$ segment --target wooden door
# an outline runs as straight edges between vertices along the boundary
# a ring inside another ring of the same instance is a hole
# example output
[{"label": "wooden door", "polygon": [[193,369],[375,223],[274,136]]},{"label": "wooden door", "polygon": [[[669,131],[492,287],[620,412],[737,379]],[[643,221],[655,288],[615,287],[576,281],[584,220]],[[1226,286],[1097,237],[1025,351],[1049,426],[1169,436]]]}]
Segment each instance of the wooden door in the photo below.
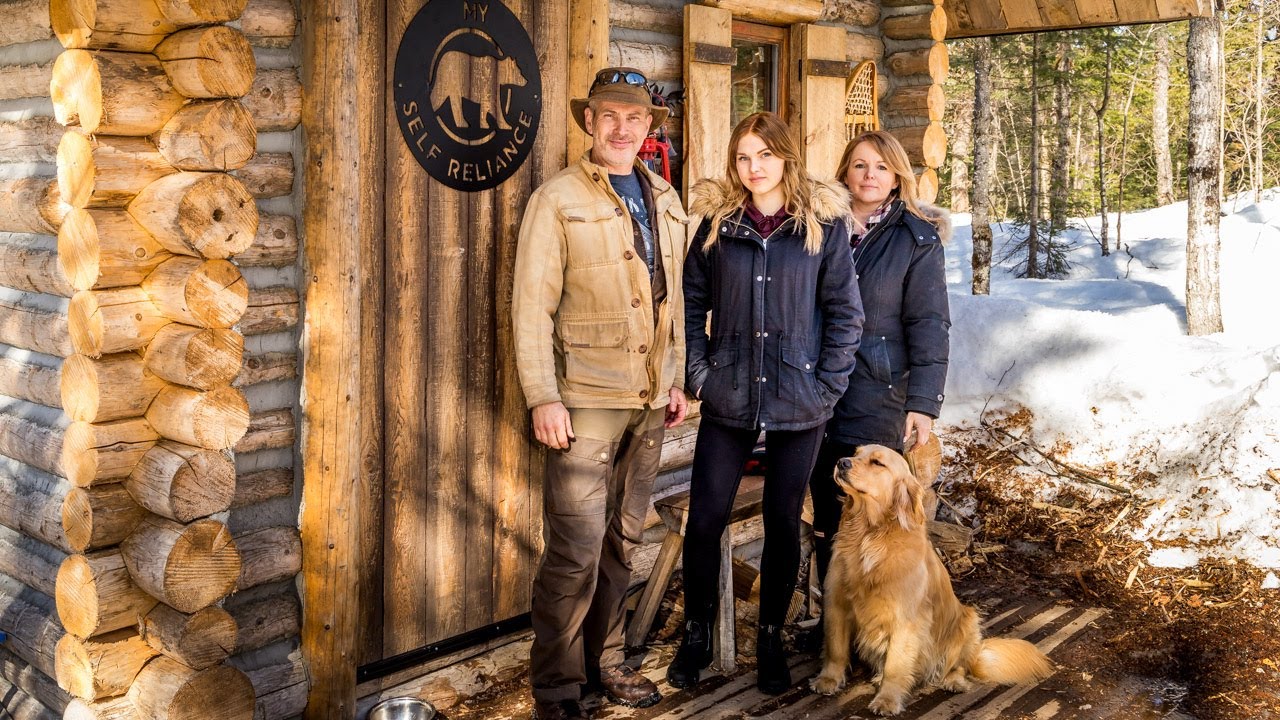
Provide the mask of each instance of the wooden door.
[{"label": "wooden door", "polygon": [[[380,548],[366,559],[362,590],[361,665],[404,653],[529,611],[531,578],[541,546],[541,455],[529,443],[528,417],[514,366],[509,308],[516,239],[523,209],[532,189],[564,166],[567,114],[565,41],[569,0],[503,0],[533,41],[540,67],[542,93],[541,118],[531,152],[513,176],[495,188],[477,192],[456,191],[429,176],[412,152],[395,114],[409,109],[395,100],[396,57],[410,24],[424,0],[388,0],[386,65],[389,91],[386,111],[385,296],[384,304],[383,487]],[[442,78],[451,96],[502,102],[502,85],[511,81],[504,66],[478,60]],[[468,12],[494,12],[498,1],[464,3]]]}]

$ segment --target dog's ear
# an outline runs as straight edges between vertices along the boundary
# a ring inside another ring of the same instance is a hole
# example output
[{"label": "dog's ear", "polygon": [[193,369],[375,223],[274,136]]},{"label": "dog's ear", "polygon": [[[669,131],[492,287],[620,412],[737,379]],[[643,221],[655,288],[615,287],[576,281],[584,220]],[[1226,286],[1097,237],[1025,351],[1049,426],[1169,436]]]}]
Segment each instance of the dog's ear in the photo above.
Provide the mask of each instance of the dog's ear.
[{"label": "dog's ear", "polygon": [[923,492],[919,481],[912,475],[908,473],[895,477],[894,502],[894,508],[900,525],[904,530],[909,530],[925,522],[925,516],[923,506]]}]

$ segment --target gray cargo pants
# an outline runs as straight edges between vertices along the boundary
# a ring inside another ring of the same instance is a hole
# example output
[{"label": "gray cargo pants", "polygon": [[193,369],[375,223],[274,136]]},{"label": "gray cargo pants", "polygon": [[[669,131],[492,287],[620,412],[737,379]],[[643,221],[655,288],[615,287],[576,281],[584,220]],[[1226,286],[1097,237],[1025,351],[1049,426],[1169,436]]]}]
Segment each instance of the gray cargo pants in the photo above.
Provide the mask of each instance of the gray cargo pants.
[{"label": "gray cargo pants", "polygon": [[568,451],[551,451],[547,458],[544,494],[544,553],[534,581],[531,616],[535,636],[531,650],[531,681],[535,700],[546,702],[580,698],[580,685],[586,682],[587,667],[613,667],[623,662],[623,622],[625,597],[631,574],[630,556],[641,539],[660,458],[665,410],[569,409],[576,439]]}]

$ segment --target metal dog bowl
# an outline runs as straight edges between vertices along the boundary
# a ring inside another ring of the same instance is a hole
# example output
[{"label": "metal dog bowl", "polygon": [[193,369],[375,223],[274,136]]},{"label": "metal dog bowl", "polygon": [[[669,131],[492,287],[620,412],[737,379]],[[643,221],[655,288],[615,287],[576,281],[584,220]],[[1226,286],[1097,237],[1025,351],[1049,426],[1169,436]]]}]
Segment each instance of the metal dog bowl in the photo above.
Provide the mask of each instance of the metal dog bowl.
[{"label": "metal dog bowl", "polygon": [[389,699],[379,703],[372,708],[367,716],[367,720],[432,720],[436,715],[436,710],[430,702],[411,697],[399,697]]}]

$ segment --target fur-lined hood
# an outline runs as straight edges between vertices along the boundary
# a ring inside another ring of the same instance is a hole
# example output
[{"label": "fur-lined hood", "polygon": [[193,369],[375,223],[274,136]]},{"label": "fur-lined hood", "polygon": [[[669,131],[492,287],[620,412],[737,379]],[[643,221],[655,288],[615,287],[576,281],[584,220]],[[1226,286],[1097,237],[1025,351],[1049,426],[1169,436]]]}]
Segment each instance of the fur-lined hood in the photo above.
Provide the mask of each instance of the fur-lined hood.
[{"label": "fur-lined hood", "polygon": [[[690,192],[690,212],[704,218],[714,216],[723,212],[730,213],[738,208],[734,200],[736,182],[732,184],[723,179],[706,178],[696,182]],[[843,184],[833,181],[823,181],[811,176],[813,191],[811,200],[814,213],[820,222],[828,222],[849,216],[851,205],[850,194]]]},{"label": "fur-lined hood", "polygon": [[953,238],[953,227],[950,211],[937,205],[922,202],[917,204],[925,220],[933,225],[942,244],[946,245]]}]

